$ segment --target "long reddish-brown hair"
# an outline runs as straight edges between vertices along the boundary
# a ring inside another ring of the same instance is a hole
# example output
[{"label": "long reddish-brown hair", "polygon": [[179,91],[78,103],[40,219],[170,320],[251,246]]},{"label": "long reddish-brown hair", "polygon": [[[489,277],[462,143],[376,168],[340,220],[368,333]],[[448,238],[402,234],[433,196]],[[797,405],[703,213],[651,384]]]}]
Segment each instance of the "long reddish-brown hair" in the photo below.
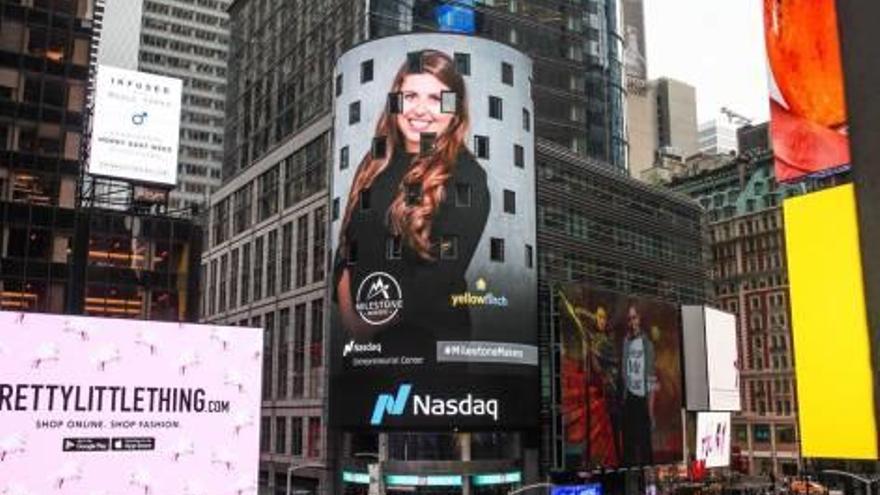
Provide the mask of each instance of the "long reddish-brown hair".
[{"label": "long reddish-brown hair", "polygon": [[[391,233],[401,237],[422,259],[433,260],[431,233],[434,216],[446,193],[446,183],[454,173],[458,154],[465,149],[464,141],[469,127],[468,109],[464,79],[457,71],[453,60],[447,54],[433,50],[420,51],[421,73],[431,74],[456,94],[456,112],[445,132],[437,137],[431,152],[417,155],[410,163],[387,212],[388,224]],[[378,176],[384,172],[396,153],[404,153],[404,139],[397,125],[397,115],[389,112],[387,105],[377,122],[375,136],[386,140],[386,157],[374,158],[369,150],[359,164],[351,187],[340,233],[340,246],[346,246],[347,240],[345,234],[353,212],[360,199],[360,193],[371,186]],[[393,82],[390,93],[398,93],[407,75],[419,73],[410,71],[409,63],[405,62],[399,70]],[[407,205],[406,194],[409,186],[421,186],[421,200],[418,204]]]}]

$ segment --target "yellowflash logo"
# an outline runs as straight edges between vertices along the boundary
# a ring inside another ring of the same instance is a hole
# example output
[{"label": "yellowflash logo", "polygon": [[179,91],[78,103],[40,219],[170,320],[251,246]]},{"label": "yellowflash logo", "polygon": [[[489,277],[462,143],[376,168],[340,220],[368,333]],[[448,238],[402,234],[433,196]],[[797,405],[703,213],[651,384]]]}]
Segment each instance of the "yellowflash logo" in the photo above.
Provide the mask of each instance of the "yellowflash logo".
[{"label": "yellowflash logo", "polygon": [[488,283],[481,276],[475,283],[475,287],[478,292],[474,293],[469,291],[459,294],[450,294],[450,305],[454,308],[472,306],[486,306],[507,307],[509,303],[508,299],[502,295],[498,296],[490,292],[486,292],[488,289]]}]

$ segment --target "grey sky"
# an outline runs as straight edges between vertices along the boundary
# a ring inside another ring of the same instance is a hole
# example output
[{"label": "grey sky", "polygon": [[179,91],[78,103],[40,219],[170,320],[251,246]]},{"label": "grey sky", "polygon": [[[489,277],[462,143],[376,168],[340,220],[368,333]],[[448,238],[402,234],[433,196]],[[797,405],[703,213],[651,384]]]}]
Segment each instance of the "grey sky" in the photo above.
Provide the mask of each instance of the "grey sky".
[{"label": "grey sky", "polygon": [[665,76],[689,83],[697,89],[698,121],[702,122],[718,115],[723,105],[760,123],[768,119],[767,74],[763,36],[762,0],[644,0],[648,71],[650,79]]}]

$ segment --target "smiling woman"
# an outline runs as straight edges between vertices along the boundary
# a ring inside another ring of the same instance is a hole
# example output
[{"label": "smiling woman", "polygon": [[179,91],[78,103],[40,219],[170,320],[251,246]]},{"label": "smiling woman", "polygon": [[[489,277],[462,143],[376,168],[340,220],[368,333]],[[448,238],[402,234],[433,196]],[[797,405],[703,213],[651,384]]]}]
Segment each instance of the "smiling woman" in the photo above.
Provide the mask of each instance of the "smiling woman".
[{"label": "smiling woman", "polygon": [[[486,174],[464,143],[469,127],[469,117],[464,79],[456,70],[454,60],[442,51],[424,50],[409,54],[394,78],[388,97],[388,103],[379,117],[371,150],[363,157],[352,183],[340,233],[336,285],[340,309],[348,331],[355,335],[371,334],[392,327],[403,317],[411,326],[426,318],[442,317],[463,329],[469,326],[468,313],[454,310],[455,317],[411,304],[403,307],[401,312],[383,314],[380,324],[367,325],[358,317],[355,303],[362,288],[351,283],[375,271],[388,269],[386,238],[394,244],[393,250],[402,261],[420,270],[401,280],[403,291],[426,289],[428,282],[439,287],[465,289],[465,273],[487,222],[489,210],[489,197]],[[467,187],[479,201],[468,211],[449,207],[445,200],[451,182]],[[384,230],[388,235],[378,237],[379,243],[366,243],[367,239]],[[453,225],[457,236],[448,236]]]}]

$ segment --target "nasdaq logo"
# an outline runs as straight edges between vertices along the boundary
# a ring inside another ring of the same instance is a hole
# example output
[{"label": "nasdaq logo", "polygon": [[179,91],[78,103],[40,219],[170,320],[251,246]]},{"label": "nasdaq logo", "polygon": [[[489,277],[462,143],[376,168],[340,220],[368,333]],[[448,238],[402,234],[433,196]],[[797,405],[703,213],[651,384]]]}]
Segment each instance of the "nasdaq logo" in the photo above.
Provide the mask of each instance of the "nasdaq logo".
[{"label": "nasdaq logo", "polygon": [[[457,398],[439,398],[428,395],[412,395],[412,416],[447,417],[472,417],[476,416],[490,418],[497,423],[499,419],[499,399],[486,399],[477,397],[469,393],[465,396]],[[396,396],[391,394],[380,394],[374,406],[370,425],[377,426],[381,425],[386,414],[393,416],[403,416],[412,390],[411,384],[404,384],[399,387]]]},{"label": "nasdaq logo", "polygon": [[399,416],[403,414],[407,402],[412,388],[411,384],[402,384],[398,389],[396,397],[391,394],[381,394],[377,399],[371,418],[371,425],[376,426],[381,425],[386,413],[393,416]]}]

